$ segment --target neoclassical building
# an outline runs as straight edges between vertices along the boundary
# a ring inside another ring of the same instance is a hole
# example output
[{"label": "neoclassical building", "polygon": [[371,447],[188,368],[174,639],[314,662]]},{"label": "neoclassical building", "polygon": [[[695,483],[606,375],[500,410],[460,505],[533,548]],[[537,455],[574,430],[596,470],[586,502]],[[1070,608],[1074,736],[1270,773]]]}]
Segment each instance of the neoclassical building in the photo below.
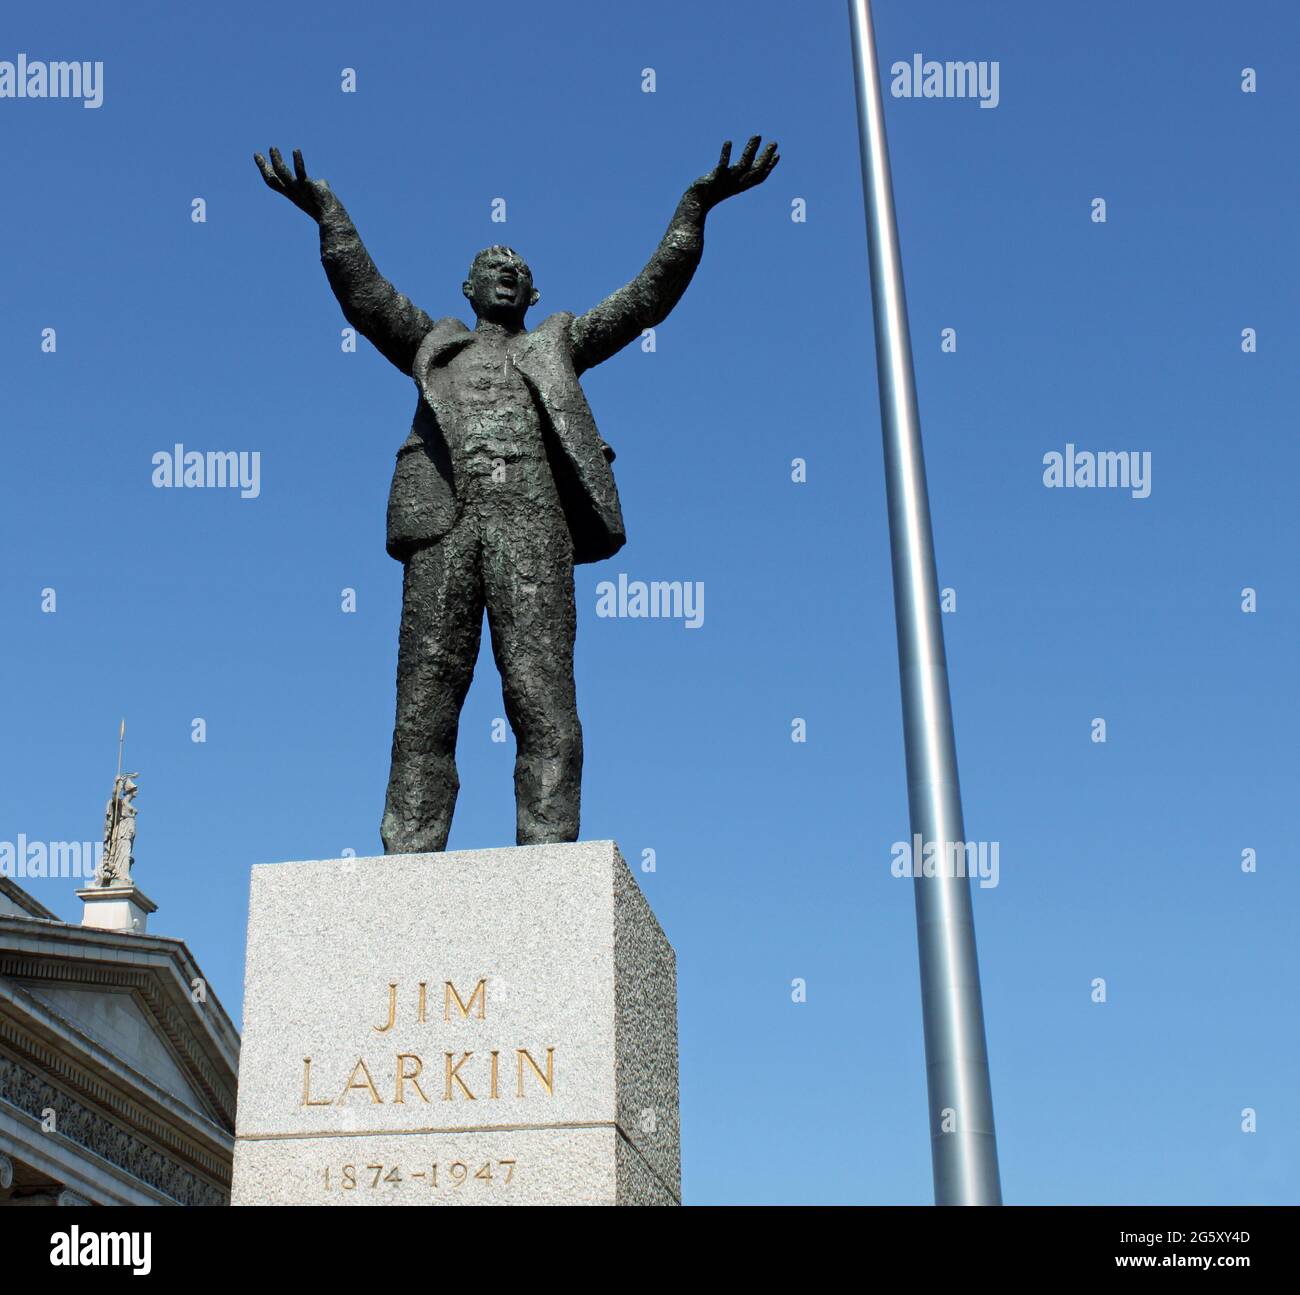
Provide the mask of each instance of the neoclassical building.
[{"label": "neoclassical building", "polygon": [[223,1205],[229,1203],[239,1036],[183,941],[147,933],[146,924],[154,906],[133,886],[84,890],[85,912],[81,925],[63,922],[8,877],[0,876],[0,1206],[83,1204]]}]

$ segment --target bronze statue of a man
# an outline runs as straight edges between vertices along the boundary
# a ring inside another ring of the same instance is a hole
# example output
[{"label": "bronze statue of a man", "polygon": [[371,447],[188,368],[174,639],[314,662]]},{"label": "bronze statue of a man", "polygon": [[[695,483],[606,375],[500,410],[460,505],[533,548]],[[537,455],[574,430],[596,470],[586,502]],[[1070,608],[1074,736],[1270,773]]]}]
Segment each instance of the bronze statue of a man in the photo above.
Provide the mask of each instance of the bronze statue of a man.
[{"label": "bronze statue of a man", "polygon": [[507,714],[517,741],[515,776],[518,845],[574,841],[578,837],[582,748],[573,671],[576,620],[573,567],[612,556],[626,540],[611,463],[615,455],[600,437],[578,378],[667,317],[684,292],[701,258],[706,214],[720,202],[765,181],[779,159],[773,142],[758,157],[759,137],[753,137],[735,166],[725,143],[717,167],[688,186],[654,255],[636,278],[582,316],[556,312],[529,332],[524,315],[539,298],[529,266],[509,247],[491,246],[475,256],[462,289],[477,318],[473,331],[456,318],[431,319],[380,275],[342,204],[323,180],[309,178],[299,150],[291,172],[276,148],[254,158],[266,183],[318,222],[322,265],[347,320],[416,385],[420,396],[411,432],[399,451],[388,505],[387,550],[405,570],[391,770],[381,831],[388,854],[444,850],[459,786],[454,756],[460,713],[470,684],[486,611]]}]

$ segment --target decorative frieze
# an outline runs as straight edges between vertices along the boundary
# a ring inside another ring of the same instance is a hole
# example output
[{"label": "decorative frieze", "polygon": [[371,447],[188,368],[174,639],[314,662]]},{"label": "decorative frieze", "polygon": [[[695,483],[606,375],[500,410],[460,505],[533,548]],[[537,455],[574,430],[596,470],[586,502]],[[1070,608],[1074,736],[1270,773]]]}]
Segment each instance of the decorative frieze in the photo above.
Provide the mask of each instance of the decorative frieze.
[{"label": "decorative frieze", "polygon": [[78,1101],[75,1097],[13,1059],[0,1055],[0,1098],[36,1120],[44,1120],[48,1111],[54,1112],[58,1135],[79,1145],[183,1205],[228,1205],[229,1194],[203,1179],[122,1126]]}]

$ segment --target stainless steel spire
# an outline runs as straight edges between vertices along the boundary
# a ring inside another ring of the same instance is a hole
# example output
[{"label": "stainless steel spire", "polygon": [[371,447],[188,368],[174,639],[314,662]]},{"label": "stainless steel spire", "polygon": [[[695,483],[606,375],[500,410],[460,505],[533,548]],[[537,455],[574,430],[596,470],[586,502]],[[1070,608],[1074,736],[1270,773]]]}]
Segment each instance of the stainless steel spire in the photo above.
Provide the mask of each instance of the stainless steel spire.
[{"label": "stainless steel spire", "polygon": [[[912,841],[936,842],[941,860],[954,857],[949,844],[965,841],[927,486],[870,0],[849,0],[882,424]],[[969,880],[963,875],[917,876],[915,890],[935,1204],[1001,1204],[1001,1192]]]}]

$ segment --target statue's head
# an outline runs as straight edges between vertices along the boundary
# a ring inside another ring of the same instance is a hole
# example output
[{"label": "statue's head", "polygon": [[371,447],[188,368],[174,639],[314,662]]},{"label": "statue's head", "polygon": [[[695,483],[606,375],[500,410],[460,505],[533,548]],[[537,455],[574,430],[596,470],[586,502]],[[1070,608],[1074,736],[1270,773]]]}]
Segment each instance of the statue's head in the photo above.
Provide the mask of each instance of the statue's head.
[{"label": "statue's head", "polygon": [[477,317],[513,328],[521,328],[526,311],[539,300],[539,293],[534,289],[531,271],[526,262],[511,248],[501,245],[494,245],[481,251],[475,256],[463,285],[464,294],[471,304]]}]

